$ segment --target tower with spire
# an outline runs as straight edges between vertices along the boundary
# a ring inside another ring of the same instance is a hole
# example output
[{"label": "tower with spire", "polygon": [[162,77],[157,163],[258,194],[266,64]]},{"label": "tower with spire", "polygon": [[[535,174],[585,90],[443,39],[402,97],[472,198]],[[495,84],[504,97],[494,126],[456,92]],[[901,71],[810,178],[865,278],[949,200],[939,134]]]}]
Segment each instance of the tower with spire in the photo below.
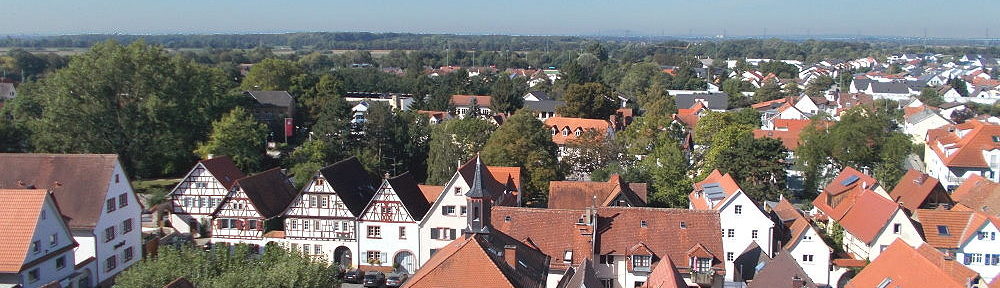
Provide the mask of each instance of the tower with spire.
[{"label": "tower with spire", "polygon": [[479,156],[477,155],[476,160],[476,164],[473,181],[471,188],[465,195],[467,199],[467,204],[470,214],[467,215],[467,227],[464,232],[467,234],[489,234],[490,216],[493,196],[489,190],[485,187],[482,175],[483,166]]}]

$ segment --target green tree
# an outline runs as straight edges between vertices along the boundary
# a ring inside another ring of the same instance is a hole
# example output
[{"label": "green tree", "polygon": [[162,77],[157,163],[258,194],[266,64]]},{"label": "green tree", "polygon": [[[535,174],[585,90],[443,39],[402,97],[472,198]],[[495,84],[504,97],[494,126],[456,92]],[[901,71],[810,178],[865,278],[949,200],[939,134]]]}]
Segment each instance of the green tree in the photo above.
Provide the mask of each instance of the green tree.
[{"label": "green tree", "polygon": [[480,118],[469,117],[462,119],[453,119],[431,127],[428,158],[428,175],[427,182],[437,185],[444,185],[454,174],[459,164],[470,159],[483,149],[484,145],[489,139],[496,126]]},{"label": "green tree", "polygon": [[304,143],[298,147],[296,147],[285,161],[290,172],[293,176],[295,186],[301,188],[308,183],[316,172],[327,164],[335,161],[330,155],[337,155],[327,142],[320,140],[312,140]]},{"label": "green tree", "polygon": [[230,87],[222,72],[178,57],[172,57],[161,48],[136,41],[126,47],[112,41],[95,45],[88,52],[74,57],[69,65],[34,83],[27,83],[19,88],[23,94],[9,102],[15,122],[31,131],[30,145],[38,152],[69,153],[117,153],[128,174],[140,177],[150,177],[173,173],[190,166],[194,159],[193,151],[196,142],[205,140],[212,121],[233,107],[236,96],[226,92]]},{"label": "green tree", "polygon": [[552,142],[550,131],[536,118],[530,110],[521,109],[509,118],[491,136],[484,147],[481,155],[485,161],[491,165],[519,167],[524,167],[525,196],[526,204],[535,207],[544,207],[547,202],[548,181],[559,180],[561,176],[556,159],[557,146]]},{"label": "green tree", "polygon": [[292,79],[296,76],[302,74],[301,68],[294,62],[287,60],[268,58],[254,65],[247,74],[242,83],[239,89],[246,90],[263,90],[267,91],[274,90],[289,90],[293,85]]},{"label": "green tree", "polygon": [[782,93],[787,96],[791,96],[795,97],[799,96],[802,92],[802,90],[797,83],[793,82],[790,82],[782,86]]},{"label": "green tree", "polygon": [[523,96],[529,91],[526,82],[512,79],[506,74],[500,74],[496,79],[492,86],[492,108],[493,112],[510,114],[523,107]]},{"label": "green tree", "polygon": [[820,76],[811,81],[806,86],[805,94],[811,97],[816,97],[823,96],[823,92],[829,89],[835,84],[834,79],[828,76]]},{"label": "green tree", "polygon": [[573,151],[562,157],[562,161],[566,166],[570,172],[583,175],[588,175],[599,168],[604,167],[614,162],[619,162],[619,157],[622,151],[614,140],[609,138],[606,134],[598,131],[585,131],[581,136],[571,140],[566,143],[566,151]]},{"label": "green tree", "polygon": [[783,194],[786,189],[786,174],[783,162],[786,150],[780,140],[769,138],[755,139],[749,135],[744,135],[742,140],[736,142],[732,149],[722,150],[718,157],[726,161],[717,161],[715,168],[730,174],[746,193],[748,197],[757,201],[773,200],[777,199],[779,194]]},{"label": "green tree", "polygon": [[935,89],[931,88],[923,88],[918,98],[921,102],[927,105],[934,106],[938,106],[944,103],[943,97]]},{"label": "green tree", "polygon": [[563,96],[563,100],[567,103],[563,106],[557,108],[557,113],[565,117],[570,117],[594,119],[607,119],[610,115],[614,114],[617,108],[617,102],[615,97],[607,87],[599,83],[587,83],[582,85],[574,84],[570,84]]},{"label": "green tree", "polygon": [[211,155],[229,155],[239,168],[244,171],[259,171],[261,162],[264,152],[264,144],[268,131],[266,125],[258,122],[243,108],[237,107],[219,120],[212,123],[212,133],[207,142],[199,144],[195,152],[204,157]]},{"label": "green tree", "polygon": [[183,277],[198,287],[298,287],[315,288],[340,287],[336,277],[340,272],[338,266],[328,264],[324,261],[309,257],[295,251],[289,251],[277,245],[268,244],[263,255],[258,256],[252,253],[246,244],[235,245],[232,251],[226,245],[217,245],[210,251],[186,247],[176,248],[168,246],[161,247],[156,256],[145,258],[117,276],[115,286],[129,288],[159,288],[178,278]]},{"label": "green tree", "polygon": [[647,171],[651,182],[652,192],[649,197],[650,206],[659,207],[684,208],[688,206],[687,195],[691,190],[692,181],[688,175],[689,165],[684,153],[676,143],[666,137],[661,137],[655,147],[638,165],[642,171]]},{"label": "green tree", "polygon": [[783,97],[780,85],[779,87],[776,82],[770,82],[766,83],[757,89],[756,90],[753,97],[754,101],[758,103],[768,101],[779,99]]}]

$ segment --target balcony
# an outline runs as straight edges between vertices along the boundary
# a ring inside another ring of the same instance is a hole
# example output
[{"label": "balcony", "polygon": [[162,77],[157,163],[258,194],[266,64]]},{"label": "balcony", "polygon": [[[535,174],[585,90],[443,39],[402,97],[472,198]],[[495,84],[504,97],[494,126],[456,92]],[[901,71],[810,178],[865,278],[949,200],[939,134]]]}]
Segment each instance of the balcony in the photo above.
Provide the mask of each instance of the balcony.
[{"label": "balcony", "polygon": [[713,285],[716,274],[714,271],[703,272],[701,271],[691,271],[691,280],[695,283],[702,287],[710,287]]}]

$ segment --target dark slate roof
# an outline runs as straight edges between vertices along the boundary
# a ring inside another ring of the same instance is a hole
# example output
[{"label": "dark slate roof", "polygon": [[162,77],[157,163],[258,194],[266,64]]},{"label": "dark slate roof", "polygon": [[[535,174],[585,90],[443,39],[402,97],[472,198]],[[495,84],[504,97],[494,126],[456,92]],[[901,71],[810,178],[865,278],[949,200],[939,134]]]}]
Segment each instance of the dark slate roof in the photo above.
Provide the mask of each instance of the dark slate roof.
[{"label": "dark slate roof", "polygon": [[565,105],[565,101],[549,100],[544,100],[540,101],[524,101],[524,106],[532,110],[540,112],[555,112],[557,108]]},{"label": "dark slate roof", "polygon": [[592,267],[592,262],[590,258],[587,258],[582,264],[576,267],[572,267],[568,268],[564,275],[557,284],[556,288],[579,288],[602,287],[600,280],[597,276],[594,267]]},{"label": "dark slate roof", "polygon": [[873,80],[866,78],[862,78],[864,79],[853,79],[852,84],[855,89],[860,90],[866,90],[868,87],[870,83],[874,82]]},{"label": "dark slate roof", "polygon": [[[528,93],[526,93],[534,96],[534,97],[539,99],[540,101],[553,100],[550,96],[546,93],[542,91],[533,91]],[[533,101],[526,101],[529,102],[535,102]]]},{"label": "dark slate roof", "polygon": [[692,107],[698,99],[704,99],[707,103],[707,108],[711,110],[724,110],[728,109],[729,94],[722,92],[718,93],[711,93],[689,94],[681,94],[675,95],[675,101],[678,108],[684,109]]},{"label": "dark slate roof", "polygon": [[420,221],[430,208],[430,204],[421,191],[414,177],[408,172],[407,172],[397,176],[386,180],[409,213],[410,213],[414,221]]},{"label": "dark slate roof", "polygon": [[506,190],[506,185],[498,181],[490,174],[487,166],[479,160],[479,156],[471,159],[458,168],[458,172],[468,185],[472,186],[475,181],[477,167],[488,174],[481,174],[484,187],[490,192],[492,192],[491,199],[498,200],[503,200],[495,198],[500,195],[499,194]]},{"label": "dark slate roof", "polygon": [[230,189],[235,181],[236,180],[245,177],[245,175],[228,156],[217,156],[213,158],[199,161],[225,188]]},{"label": "dark slate roof", "polygon": [[[795,260],[788,251],[781,251],[777,256],[766,264],[757,274],[753,281],[749,283],[749,288],[772,287],[805,287],[814,288],[818,287],[809,276],[805,273],[800,265]],[[801,281],[800,284],[796,281]]]},{"label": "dark slate roof", "polygon": [[286,91],[247,91],[245,92],[255,99],[258,103],[266,105],[272,105],[280,107],[290,107],[294,104],[294,100],[292,96]]},{"label": "dark slate roof", "polygon": [[871,82],[872,93],[881,93],[904,94],[909,94],[909,88],[906,83],[898,82]]},{"label": "dark slate roof", "polygon": [[751,242],[749,246],[740,254],[735,258],[734,265],[738,271],[734,271],[734,281],[745,281],[755,279],[755,275],[757,272],[757,266],[767,262],[771,260],[768,254],[763,251],[756,242]]},{"label": "dark slate roof", "polygon": [[342,160],[321,169],[319,172],[326,180],[330,184],[334,191],[351,212],[354,216],[359,216],[373,197],[375,193],[374,181],[357,158],[352,156],[352,157]]},{"label": "dark slate roof", "polygon": [[275,217],[280,216],[297,194],[294,188],[286,175],[282,173],[280,168],[274,168],[263,172],[237,180],[235,185],[243,191],[260,214],[264,217],[269,219]]},{"label": "dark slate roof", "polygon": [[465,195],[466,197],[475,198],[492,198],[492,194],[490,190],[486,185],[485,180],[482,175],[482,170],[486,169],[482,164],[479,157],[477,157],[474,171],[474,175],[472,180],[470,189]]},{"label": "dark slate roof", "polygon": [[[109,184],[113,179],[114,168],[118,161],[118,156],[113,154],[40,154],[0,153],[0,189],[48,189],[52,192],[62,214],[70,219],[67,224],[73,229],[82,228],[90,229],[96,226],[104,207]],[[126,176],[121,174],[121,181],[128,181]]]}]

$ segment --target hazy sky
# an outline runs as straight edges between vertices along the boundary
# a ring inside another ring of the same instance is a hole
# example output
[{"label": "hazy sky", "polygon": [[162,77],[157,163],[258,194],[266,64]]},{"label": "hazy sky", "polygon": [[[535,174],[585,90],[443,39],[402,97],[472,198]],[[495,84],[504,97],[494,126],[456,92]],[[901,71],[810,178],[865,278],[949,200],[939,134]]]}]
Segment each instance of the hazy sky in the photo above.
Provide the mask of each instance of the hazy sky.
[{"label": "hazy sky", "polygon": [[179,33],[226,33],[326,31],[356,31],[479,34],[590,34],[629,31],[633,34],[670,35],[715,35],[725,33],[735,36],[782,35],[850,34],[908,36],[923,36],[925,29],[929,37],[978,38],[1000,34],[1000,0],[931,1],[927,0],[663,0],[620,1],[600,0],[493,0],[489,1],[389,0],[321,1],[317,0],[281,1],[243,0],[108,0],[104,1],[72,0],[4,0],[0,10],[0,34],[47,34],[110,33],[146,34]]}]

